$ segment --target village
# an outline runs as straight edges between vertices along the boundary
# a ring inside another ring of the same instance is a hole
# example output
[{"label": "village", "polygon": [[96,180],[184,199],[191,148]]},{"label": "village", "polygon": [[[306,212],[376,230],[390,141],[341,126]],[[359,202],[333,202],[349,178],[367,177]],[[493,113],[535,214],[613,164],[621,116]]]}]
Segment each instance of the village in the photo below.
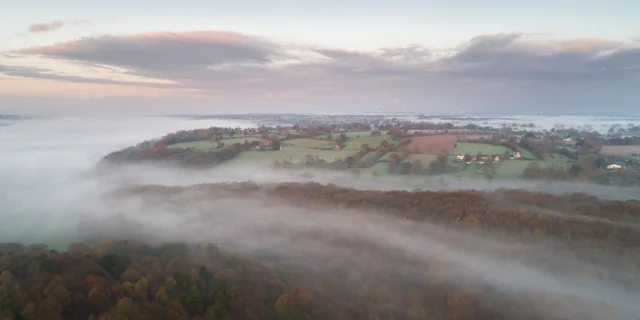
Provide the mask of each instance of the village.
[{"label": "village", "polygon": [[[530,131],[531,126],[493,128],[471,125],[457,126],[451,123],[435,123],[404,121],[396,119],[378,120],[366,123],[356,122],[264,126],[246,129],[232,128],[221,130],[207,140],[198,138],[174,139],[181,142],[168,144],[168,148],[180,148],[198,152],[215,152],[232,147],[250,152],[241,152],[228,161],[228,165],[239,164],[271,164],[278,168],[313,168],[339,170],[347,170],[359,175],[448,175],[456,177],[478,177],[490,179],[521,179],[525,172],[546,172],[550,170],[557,174],[563,172],[574,175],[595,169],[613,174],[617,172],[640,172],[638,155],[640,147],[624,146],[628,152],[609,153],[621,147],[609,145],[619,136],[575,129]],[[594,164],[589,168],[579,169],[587,162]],[[636,141],[634,136],[624,141]]]}]

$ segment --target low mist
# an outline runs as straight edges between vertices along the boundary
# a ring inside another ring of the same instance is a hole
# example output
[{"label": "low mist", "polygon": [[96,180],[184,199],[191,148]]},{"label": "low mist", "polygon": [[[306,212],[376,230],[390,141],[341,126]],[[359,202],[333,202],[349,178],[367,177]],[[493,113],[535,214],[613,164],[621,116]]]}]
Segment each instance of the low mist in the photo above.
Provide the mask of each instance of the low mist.
[{"label": "low mist", "polygon": [[[191,191],[168,197],[145,197],[112,193],[128,186],[143,185],[186,186],[195,184],[252,180],[258,183],[315,181],[360,189],[391,190],[427,190],[520,188],[551,193],[584,192],[606,199],[634,199],[640,192],[636,189],[562,183],[440,179],[436,177],[398,179],[359,177],[337,172],[312,172],[312,176],[303,175],[304,171],[275,171],[267,163],[254,166],[225,164],[209,170],[191,170],[148,165],[128,166],[106,171],[96,170],[95,165],[106,154],[173,131],[214,126],[247,126],[247,123],[231,123],[214,120],[190,120],[175,118],[146,117],[121,119],[67,118],[22,120],[0,128],[0,242],[44,243],[63,250],[72,241],[115,237],[134,238],[154,242],[166,241],[213,242],[225,249],[253,255],[272,255],[287,259],[291,265],[319,272],[348,272],[345,267],[383,274],[387,281],[440,282],[463,288],[490,287],[503,295],[533,294],[575,297],[580,303],[570,299],[542,300],[534,312],[569,315],[567,319],[627,319],[640,312],[640,294],[635,288],[575,271],[586,266],[598,273],[617,274],[616,266],[595,255],[589,259],[577,258],[571,246],[550,241],[525,238],[505,242],[501,237],[492,238],[485,234],[465,233],[437,225],[407,222],[392,216],[368,214],[365,220],[362,212],[337,210],[315,211],[296,207],[257,196],[250,199],[207,196]],[[527,252],[536,252],[535,259]]]}]

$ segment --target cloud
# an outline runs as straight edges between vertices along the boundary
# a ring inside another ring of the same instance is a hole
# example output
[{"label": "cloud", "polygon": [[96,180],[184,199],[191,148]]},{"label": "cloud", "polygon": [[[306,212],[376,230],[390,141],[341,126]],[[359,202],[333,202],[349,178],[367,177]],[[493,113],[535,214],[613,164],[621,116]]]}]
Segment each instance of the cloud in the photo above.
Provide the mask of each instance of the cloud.
[{"label": "cloud", "polygon": [[202,32],[179,33],[164,32],[141,34],[129,36],[104,36],[96,38],[88,38],[49,46],[29,48],[21,52],[28,54],[36,54],[48,57],[82,62],[97,63],[122,67],[141,72],[181,71],[187,73],[216,66],[238,63],[265,63],[271,61],[272,57],[278,54],[278,46],[260,39],[231,32]]},{"label": "cloud", "polygon": [[[69,26],[88,25],[92,23],[88,20],[82,19],[70,19],[68,20],[58,20],[47,23],[38,23],[30,25],[27,30],[32,33],[43,33],[55,31],[64,27],[65,26]],[[22,36],[27,35],[23,33],[19,33],[21,34],[16,34]]]},{"label": "cloud", "polygon": [[88,83],[110,85],[132,85],[148,87],[163,88],[169,88],[174,86],[164,83],[159,83],[135,81],[127,81],[99,78],[92,78],[69,75],[63,75],[54,73],[53,70],[40,68],[18,66],[0,65],[0,74],[12,76],[60,81],[80,83]]},{"label": "cloud", "polygon": [[[554,39],[544,35],[518,33],[481,35],[452,48],[429,48],[418,45],[381,49],[371,52],[364,52],[277,43],[268,39],[226,31],[195,31],[191,32],[160,32],[130,35],[113,35],[82,39],[53,45],[27,48],[17,53],[39,56],[90,65],[110,66],[125,69],[128,74],[174,81],[188,88],[213,92],[253,101],[269,96],[301,102],[314,100],[321,103],[373,101],[382,106],[396,101],[416,107],[421,104],[444,103],[481,107],[519,103],[522,99],[541,104],[545,98],[552,101],[594,101],[594,94],[606,101],[604,93],[618,95],[614,91],[639,85],[640,46],[632,42],[626,43],[600,39]],[[631,97],[637,93],[626,93]]]},{"label": "cloud", "polygon": [[54,22],[46,23],[39,23],[33,24],[28,27],[28,31],[34,33],[41,33],[54,31],[60,29],[66,24],[62,21],[52,21]]},{"label": "cloud", "polygon": [[440,62],[447,67],[451,76],[472,77],[494,80],[526,81],[530,83],[561,83],[565,85],[581,84],[587,82],[599,82],[605,80],[630,80],[625,78],[628,74],[625,69],[632,66],[640,61],[640,46],[626,46],[622,43],[600,39],[580,39],[560,40],[538,39],[519,34],[504,34],[480,36],[472,39],[454,55]]}]

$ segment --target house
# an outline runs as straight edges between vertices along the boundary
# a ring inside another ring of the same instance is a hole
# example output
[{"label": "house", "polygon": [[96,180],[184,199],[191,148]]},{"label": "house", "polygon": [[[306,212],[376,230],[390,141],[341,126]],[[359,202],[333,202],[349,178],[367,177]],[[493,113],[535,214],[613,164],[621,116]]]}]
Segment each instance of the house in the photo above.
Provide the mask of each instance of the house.
[{"label": "house", "polygon": [[494,159],[494,162],[499,162],[501,159],[499,155],[496,155]]},{"label": "house", "polygon": [[520,153],[521,152],[515,152],[513,155],[513,159],[517,159],[518,160],[522,158],[522,157]]},{"label": "house", "polygon": [[617,164],[611,164],[607,166],[607,169],[610,170],[617,170],[622,169],[622,166],[621,166]]},{"label": "house", "polygon": [[623,161],[617,161],[617,162],[607,165],[606,169],[613,170],[626,169],[628,165],[628,163]]},{"label": "house", "polygon": [[343,150],[342,149],[340,145],[336,145],[334,149],[337,151]]},{"label": "house", "polygon": [[575,140],[570,137],[566,137],[568,138],[562,139],[562,140],[564,144],[569,145],[574,145],[576,144],[576,140]]}]

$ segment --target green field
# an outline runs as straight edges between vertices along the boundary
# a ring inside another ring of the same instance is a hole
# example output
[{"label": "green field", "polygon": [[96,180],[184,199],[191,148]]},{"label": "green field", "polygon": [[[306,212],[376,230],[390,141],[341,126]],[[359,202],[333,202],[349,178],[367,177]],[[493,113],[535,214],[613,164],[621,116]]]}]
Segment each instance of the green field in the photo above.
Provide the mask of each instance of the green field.
[{"label": "green field", "polygon": [[282,141],[283,145],[289,145],[306,148],[328,148],[335,147],[335,142],[331,142],[326,140],[306,139],[291,139],[293,140],[288,140]]},{"label": "green field", "polygon": [[[358,132],[347,132],[341,133],[339,132],[331,133],[334,139],[338,137],[339,135],[344,134],[349,138],[357,139],[359,135],[360,138],[364,137],[371,136],[371,131],[360,131]],[[316,137],[320,139],[324,139],[326,138],[326,134],[321,134],[323,135],[317,135]],[[382,136],[386,136],[386,132],[382,132]]]},{"label": "green field", "polygon": [[214,142],[207,140],[179,143],[173,144],[168,146],[168,148],[197,148],[203,150],[216,149],[218,141],[223,143],[227,146],[237,143],[242,143],[243,145],[245,141],[259,141],[263,142],[268,141],[256,136],[237,136],[239,137],[228,138],[224,138]]},{"label": "green field", "polygon": [[532,151],[526,148],[519,146],[519,150],[522,157],[526,159],[530,159],[537,160],[538,158]]},{"label": "green field", "polygon": [[304,159],[305,156],[309,154],[320,158],[328,162],[331,162],[338,158],[344,159],[348,156],[353,155],[353,152],[347,151],[321,150],[311,149],[293,145],[288,146],[284,146],[281,151],[248,151],[240,153],[237,157],[232,160],[233,163],[246,164],[272,164],[276,161],[288,160],[297,163]]},{"label": "green field", "polygon": [[[229,162],[230,165],[263,165],[270,166],[276,161],[287,160],[298,164],[308,155],[316,156],[328,162],[333,162],[337,158],[343,159],[359,151],[362,144],[379,145],[385,140],[391,142],[390,137],[386,136],[371,136],[369,132],[352,132],[346,133],[349,138],[344,149],[340,151],[332,150],[319,150],[330,147],[328,140],[306,139],[295,139],[282,141],[283,150],[277,151],[246,151],[239,154],[236,158]],[[528,165],[535,161],[521,160],[503,160],[496,168],[495,179],[516,179],[521,177],[523,172]],[[496,146],[485,144],[458,142],[455,150],[456,154],[467,154],[475,155],[479,151],[485,154],[502,154],[509,149],[502,146]],[[362,175],[371,175],[376,170],[380,176],[388,176],[386,159],[393,153],[386,153],[372,167],[358,169]],[[476,165],[471,163],[466,171],[444,174],[448,176],[466,178],[485,178],[481,170],[476,171]],[[175,144],[168,147],[191,147],[206,150],[215,149],[217,141],[196,141],[192,142]],[[418,153],[410,154],[407,160],[411,162],[417,159],[421,161],[424,170],[437,158],[437,154]],[[219,140],[227,145],[249,141],[266,141],[257,136],[253,135],[223,139]],[[553,153],[554,158],[550,158],[546,161],[538,161],[542,167],[565,162],[568,158]],[[523,157],[534,158],[532,152],[528,150],[521,150]],[[447,164],[461,167],[461,164],[452,162],[456,157],[450,156]],[[365,158],[375,155],[371,151]]]},{"label": "green field", "polygon": [[503,146],[494,146],[489,144],[473,143],[458,142],[454,152],[456,154],[462,155],[463,154],[468,154],[473,156],[480,152],[484,154],[502,155],[507,151],[511,153],[509,149]]},{"label": "green field", "polygon": [[429,164],[437,159],[437,155],[435,154],[424,154],[420,153],[422,154],[410,154],[408,158],[408,161],[412,162],[417,159],[421,161],[423,169],[424,168],[428,168]]},{"label": "green field", "polygon": [[496,166],[496,178],[521,178],[524,171],[531,163],[535,162],[539,162],[541,166],[545,166],[544,162],[537,161],[519,160],[508,160],[502,162]]},{"label": "green field", "polygon": [[548,162],[556,162],[563,163],[571,162],[575,161],[563,155],[559,154],[551,153],[553,154],[549,154],[547,161]]},{"label": "green field", "polygon": [[389,136],[362,136],[359,138],[351,138],[345,142],[345,149],[359,151],[362,145],[363,144],[367,144],[370,146],[380,146],[385,139],[391,144],[395,144],[394,143]]},{"label": "green field", "polygon": [[[371,132],[350,132],[344,133],[348,138],[345,144],[345,150],[359,151],[363,143],[372,146],[380,146],[385,139],[390,143],[394,143],[391,139],[391,137],[386,135],[376,136],[371,136]],[[287,140],[287,142],[308,147],[317,147],[326,148],[329,142],[326,140],[326,135],[318,135],[317,137],[322,140],[304,139]],[[334,139],[340,135],[336,133],[332,135]]]}]

